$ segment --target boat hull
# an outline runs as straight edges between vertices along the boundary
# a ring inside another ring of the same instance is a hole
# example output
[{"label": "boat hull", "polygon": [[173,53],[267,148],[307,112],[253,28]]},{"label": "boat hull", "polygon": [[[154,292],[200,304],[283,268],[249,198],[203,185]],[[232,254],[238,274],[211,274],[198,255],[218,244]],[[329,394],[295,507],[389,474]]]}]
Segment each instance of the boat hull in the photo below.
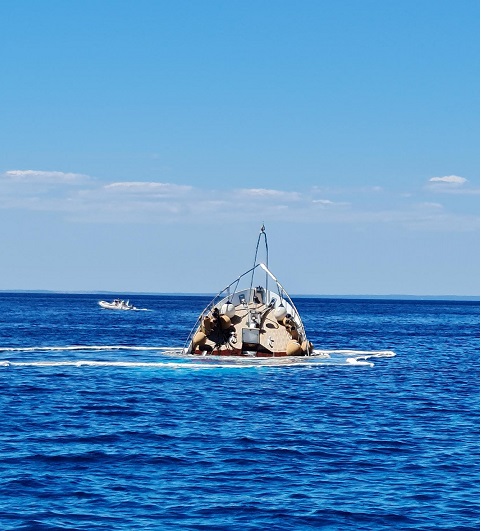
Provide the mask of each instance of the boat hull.
[{"label": "boat hull", "polygon": [[192,333],[187,349],[187,353],[202,356],[219,356],[251,358],[256,357],[262,358],[311,355],[312,344],[307,341],[303,325],[298,312],[291,301],[270,290],[257,288],[248,288],[233,293],[208,306],[200,316]]},{"label": "boat hull", "polygon": [[[186,342],[184,349],[187,354],[252,358],[264,357],[310,356],[313,350],[313,344],[307,339],[305,329],[298,311],[284,288],[267,266],[268,260],[267,236],[263,224],[258,238],[254,260],[254,266],[233,281],[214,298],[199,316]],[[266,253],[266,263],[257,262],[258,248],[263,237]],[[275,283],[275,290],[269,289],[269,283]]]},{"label": "boat hull", "polygon": [[125,305],[116,304],[114,303],[110,303],[106,301],[99,301],[98,303],[101,308],[112,310],[121,311],[126,311],[133,310],[136,308],[132,307],[129,307]]}]

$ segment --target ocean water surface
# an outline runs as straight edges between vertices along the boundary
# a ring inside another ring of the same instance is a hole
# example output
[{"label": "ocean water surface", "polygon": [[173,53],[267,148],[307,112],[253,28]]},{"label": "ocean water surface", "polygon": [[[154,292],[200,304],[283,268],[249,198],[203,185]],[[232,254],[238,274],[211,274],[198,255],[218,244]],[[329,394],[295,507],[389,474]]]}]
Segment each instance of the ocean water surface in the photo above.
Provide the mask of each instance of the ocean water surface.
[{"label": "ocean water surface", "polygon": [[131,302],[147,311],[119,312],[100,309],[97,295],[0,293],[0,398],[2,415],[0,435],[0,529],[6,530],[389,530],[479,530],[479,303],[458,301],[294,299],[314,347],[328,352],[328,357],[296,360],[224,360],[181,356],[169,348],[182,346],[198,315],[210,299],[199,296],[130,296]]}]

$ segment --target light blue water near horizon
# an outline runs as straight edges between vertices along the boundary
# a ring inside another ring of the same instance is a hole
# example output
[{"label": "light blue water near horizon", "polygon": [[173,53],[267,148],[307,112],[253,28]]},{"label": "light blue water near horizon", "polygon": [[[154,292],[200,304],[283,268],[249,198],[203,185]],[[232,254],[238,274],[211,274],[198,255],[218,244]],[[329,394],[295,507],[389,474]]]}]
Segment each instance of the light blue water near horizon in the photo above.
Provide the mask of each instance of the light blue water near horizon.
[{"label": "light blue water near horizon", "polygon": [[309,336],[316,348],[332,351],[395,351],[396,357],[369,358],[369,366],[345,362],[354,356],[337,353],[315,363],[246,363],[169,355],[160,348],[182,345],[197,316],[210,298],[199,296],[135,296],[131,302],[150,311],[114,312],[98,308],[99,295],[0,293],[0,357],[2,428],[0,435],[0,528],[7,530],[227,530],[234,529],[259,530],[388,530],[479,530],[479,303],[462,301],[366,300],[295,298]]}]

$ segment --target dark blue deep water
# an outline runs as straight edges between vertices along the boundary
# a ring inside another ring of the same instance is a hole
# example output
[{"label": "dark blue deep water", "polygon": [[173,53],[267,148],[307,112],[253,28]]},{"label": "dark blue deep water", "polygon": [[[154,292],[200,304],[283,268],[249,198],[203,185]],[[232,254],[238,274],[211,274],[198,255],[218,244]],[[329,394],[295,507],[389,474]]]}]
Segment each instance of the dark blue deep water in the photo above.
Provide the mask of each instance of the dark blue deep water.
[{"label": "dark blue deep water", "polygon": [[[369,359],[374,365],[348,363],[347,356],[308,364],[247,364],[178,357],[150,347],[181,346],[196,318],[209,299],[202,297],[134,296],[132,302],[153,311],[117,312],[99,309],[94,295],[32,294],[0,294],[0,399],[1,405],[0,530],[369,530],[479,530],[479,304],[468,302],[423,301],[295,299],[311,340],[317,349],[392,350],[397,356]],[[66,349],[78,345],[96,347],[88,349]],[[105,348],[115,346],[147,348]]]}]

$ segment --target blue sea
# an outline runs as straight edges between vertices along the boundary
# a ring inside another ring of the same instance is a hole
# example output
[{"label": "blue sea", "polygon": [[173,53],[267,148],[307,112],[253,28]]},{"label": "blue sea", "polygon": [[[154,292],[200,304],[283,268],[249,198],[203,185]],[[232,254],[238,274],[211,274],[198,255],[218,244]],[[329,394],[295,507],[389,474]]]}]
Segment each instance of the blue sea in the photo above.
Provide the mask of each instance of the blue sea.
[{"label": "blue sea", "polygon": [[168,349],[182,346],[198,315],[210,299],[202,296],[129,296],[132,303],[146,311],[118,312],[100,309],[98,295],[0,293],[1,456],[0,463],[0,530],[118,530],[357,530],[479,530],[479,304],[475,302],[411,300],[366,300],[294,298],[314,347],[329,353],[329,357],[297,360],[231,360],[185,357]]}]

